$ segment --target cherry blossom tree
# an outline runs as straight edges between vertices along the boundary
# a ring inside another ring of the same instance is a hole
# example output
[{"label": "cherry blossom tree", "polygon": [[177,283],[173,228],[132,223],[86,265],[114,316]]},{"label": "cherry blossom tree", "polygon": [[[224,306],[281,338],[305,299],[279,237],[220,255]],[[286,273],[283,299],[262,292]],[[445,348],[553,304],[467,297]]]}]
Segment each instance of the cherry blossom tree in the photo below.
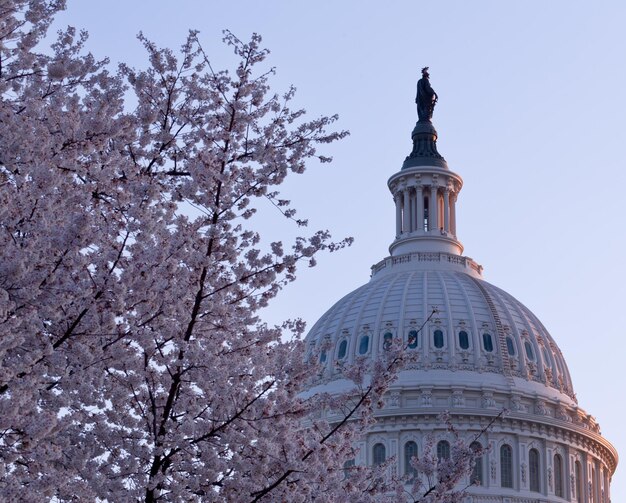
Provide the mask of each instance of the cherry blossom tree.
[{"label": "cherry blossom tree", "polygon": [[[303,322],[289,319],[281,326],[267,326],[258,313],[295,276],[298,265],[313,266],[317,252],[341,250],[351,239],[334,242],[327,231],[312,232],[289,243],[263,241],[255,226],[265,204],[305,230],[306,223],[276,189],[288,175],[302,173],[310,160],[330,161],[316,150],[348,134],[334,128],[335,117],[307,118],[303,110],[290,108],[295,89],[277,95],[269,90],[273,70],[264,66],[267,53],[256,34],[246,43],[227,32],[224,39],[238,60],[232,71],[214,69],[195,32],[190,33],[179,53],[160,48],[140,35],[150,63],[142,70],[122,65],[113,73],[107,60],[98,61],[84,49],[87,35],[67,27],[47,51],[38,50],[57,11],[65,7],[62,0],[0,0],[0,492],[6,500],[43,501],[371,501],[407,485],[405,481],[373,483],[371,468],[357,467],[346,475],[342,463],[351,456],[353,442],[371,422],[375,408],[404,361],[400,346],[369,370],[362,365],[346,370],[358,384],[344,397],[303,395],[316,366],[303,357]],[[446,490],[426,493],[424,501],[444,501],[452,479],[471,470],[471,456],[460,447],[461,468],[445,470]],[[314,410],[337,409],[348,398],[351,405],[335,423],[311,419]]]}]

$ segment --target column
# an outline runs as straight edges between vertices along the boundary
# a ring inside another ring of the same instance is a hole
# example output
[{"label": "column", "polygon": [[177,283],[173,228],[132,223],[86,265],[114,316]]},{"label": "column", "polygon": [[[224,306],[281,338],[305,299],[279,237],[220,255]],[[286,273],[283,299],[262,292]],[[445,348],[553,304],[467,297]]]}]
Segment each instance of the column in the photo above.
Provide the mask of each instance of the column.
[{"label": "column", "polygon": [[438,218],[437,195],[437,191],[438,187],[432,184],[430,191],[431,191],[429,205],[429,230],[438,230]]},{"label": "column", "polygon": [[444,225],[443,227],[445,232],[450,232],[450,206],[449,189],[445,187],[444,192]]},{"label": "column", "polygon": [[451,199],[450,212],[451,228],[451,232],[456,238],[456,216],[455,207],[457,198],[457,194],[453,192]]},{"label": "column", "polygon": [[591,477],[590,468],[587,456],[584,452],[581,459],[582,471],[582,487],[583,501],[589,503],[591,495],[590,490],[590,485]]},{"label": "column", "polygon": [[396,210],[396,237],[399,237],[402,231],[402,215],[401,196],[401,192],[396,192],[394,198]]},{"label": "column", "polygon": [[403,194],[403,233],[409,233],[410,229],[410,212],[409,193],[409,189],[404,187]]},{"label": "column", "polygon": [[415,229],[415,205],[414,196],[412,192],[410,190],[409,195],[409,206],[410,210],[409,217],[409,232],[413,232]]},{"label": "column", "polygon": [[423,189],[421,185],[416,187],[416,204],[417,208],[416,225],[417,230],[424,232],[424,204]]}]

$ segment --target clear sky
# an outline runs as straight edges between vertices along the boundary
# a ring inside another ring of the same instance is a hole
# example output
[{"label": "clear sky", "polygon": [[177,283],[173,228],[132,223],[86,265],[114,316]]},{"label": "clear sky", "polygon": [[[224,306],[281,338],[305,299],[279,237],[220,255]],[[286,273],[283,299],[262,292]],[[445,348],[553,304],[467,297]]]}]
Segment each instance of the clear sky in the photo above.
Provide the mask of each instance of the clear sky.
[{"label": "clear sky", "polygon": [[[352,131],[348,139],[323,151],[336,159],[331,165],[312,164],[306,174],[290,181],[284,188],[313,228],[329,228],[336,237],[355,236],[355,243],[349,250],[321,258],[317,268],[304,271],[265,314],[269,322],[300,315],[310,325],[338,299],[368,280],[370,266],[386,256],[394,233],[394,208],[385,180],[398,170],[411,148],[410,134],[416,120],[414,90],[421,66],[430,66],[431,84],[440,97],[433,120],[439,134],[439,150],[465,183],[457,204],[457,231],[467,254],[485,267],[484,278],[515,296],[539,317],[560,346],[569,365],[580,406],[599,420],[603,434],[625,458],[612,483],[612,503],[626,502],[626,447],[624,370],[626,359],[626,320],[621,319],[626,298],[625,224],[626,202],[622,193],[626,184],[626,3],[619,1],[441,1],[437,2],[344,0],[290,1],[116,0],[98,1],[68,0],[68,11],[58,18],[58,26],[70,24],[90,31],[88,47],[96,55],[142,67],[146,58],[135,35],[141,30],[160,46],[180,47],[189,28],[200,29],[203,44],[218,69],[235,60],[220,42],[225,27],[244,40],[257,31],[272,52],[268,63],[278,69],[272,85],[279,92],[292,83],[299,89],[296,101],[312,115],[340,114],[340,127]],[[265,234],[275,238],[283,229],[269,224]]]}]

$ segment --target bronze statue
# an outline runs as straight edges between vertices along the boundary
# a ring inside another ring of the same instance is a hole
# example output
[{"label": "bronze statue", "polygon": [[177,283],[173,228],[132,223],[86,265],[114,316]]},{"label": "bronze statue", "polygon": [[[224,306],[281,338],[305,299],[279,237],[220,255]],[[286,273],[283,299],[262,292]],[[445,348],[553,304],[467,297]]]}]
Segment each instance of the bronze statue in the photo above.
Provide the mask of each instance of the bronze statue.
[{"label": "bronze statue", "polygon": [[429,75],[428,71],[429,67],[424,67],[422,70],[422,77],[417,84],[417,91],[416,102],[419,121],[431,121],[434,107],[438,99],[436,92],[432,88],[429,81]]}]

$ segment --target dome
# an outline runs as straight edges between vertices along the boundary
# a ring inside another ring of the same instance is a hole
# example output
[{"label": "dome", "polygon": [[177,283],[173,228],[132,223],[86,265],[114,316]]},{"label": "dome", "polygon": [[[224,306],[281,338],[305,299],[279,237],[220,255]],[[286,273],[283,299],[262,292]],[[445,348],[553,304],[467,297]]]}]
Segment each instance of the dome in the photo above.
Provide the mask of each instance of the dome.
[{"label": "dome", "polygon": [[[385,394],[383,407],[375,413],[376,421],[356,446],[355,464],[372,465],[393,456],[388,476],[411,474],[410,459],[434,440],[443,445],[452,440],[446,426],[437,417],[447,410],[458,434],[470,444],[477,441],[488,450],[467,479],[469,503],[588,502],[610,502],[610,481],[619,460],[615,449],[601,434],[597,420],[578,406],[568,367],[556,342],[535,315],[512,295],[482,279],[483,268],[463,253],[456,229],[456,200],[464,183],[436,149],[437,133],[430,119],[437,96],[428,84],[421,87],[431,91],[412,134],[413,148],[400,169],[387,182],[395,202],[395,236],[389,248],[390,255],[372,267],[370,281],[337,301],[315,324],[305,338],[309,354],[319,354],[321,372],[312,378],[309,393],[321,392],[338,393],[354,386],[341,371],[352,362],[375,362],[394,341],[401,341],[404,351],[413,353]],[[338,411],[318,411],[331,423],[343,419]]]},{"label": "dome", "polygon": [[[447,386],[456,385],[489,387],[495,390],[519,393],[559,405],[575,406],[576,401],[569,372],[560,350],[541,322],[531,311],[509,294],[480,278],[477,265],[469,259],[448,254],[428,252],[411,254],[387,259],[376,265],[370,281],[341,299],[314,325],[307,338],[311,346],[326,347],[324,381],[341,379],[339,360],[351,363],[356,357],[376,358],[384,351],[386,338],[402,338],[408,350],[417,352],[417,358],[400,376],[398,384],[414,386],[427,385]],[[453,258],[465,263],[451,262]]]}]

